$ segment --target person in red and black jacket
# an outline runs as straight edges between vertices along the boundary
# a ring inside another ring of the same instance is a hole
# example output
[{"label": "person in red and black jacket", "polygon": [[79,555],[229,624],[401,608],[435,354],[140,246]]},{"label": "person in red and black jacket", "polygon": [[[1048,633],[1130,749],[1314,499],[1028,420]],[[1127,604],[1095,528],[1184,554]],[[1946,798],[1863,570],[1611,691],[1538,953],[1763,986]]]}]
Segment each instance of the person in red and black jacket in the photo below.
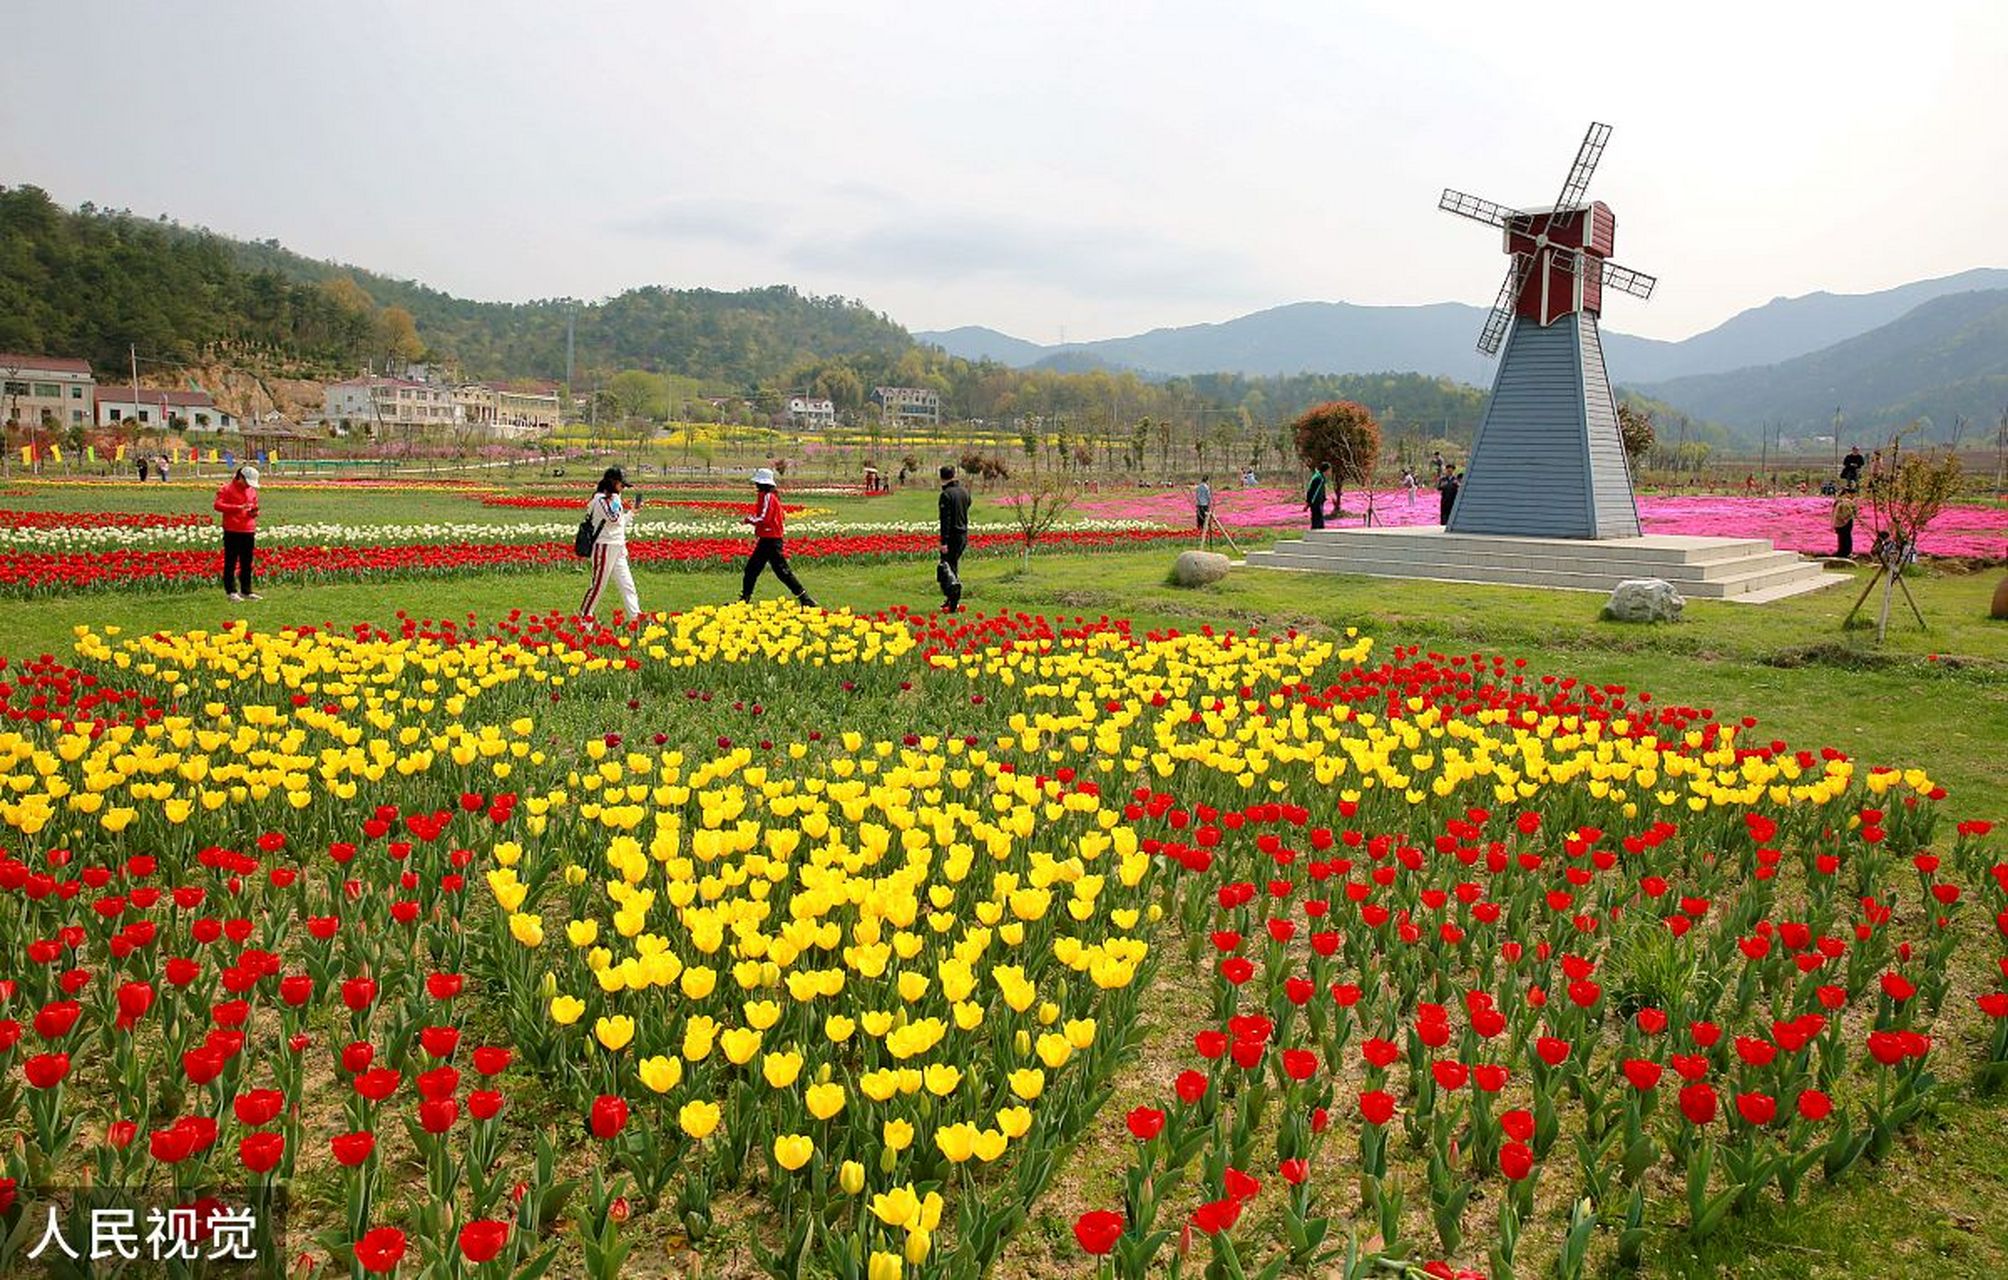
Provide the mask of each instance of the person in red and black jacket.
[{"label": "person in red and black jacket", "polygon": [[757,543],[744,568],[741,601],[750,604],[756,583],[763,569],[772,566],[776,576],[795,596],[802,607],[818,607],[789,567],[784,550],[784,517],[773,470],[761,467],[750,477],[758,492],[754,513],[743,520],[752,526]]},{"label": "person in red and black jacket", "polygon": [[213,506],[222,517],[223,533],[223,585],[230,601],[258,600],[263,598],[252,590],[252,565],[259,508],[260,474],[255,466],[246,465],[238,468],[231,479],[218,489]]}]

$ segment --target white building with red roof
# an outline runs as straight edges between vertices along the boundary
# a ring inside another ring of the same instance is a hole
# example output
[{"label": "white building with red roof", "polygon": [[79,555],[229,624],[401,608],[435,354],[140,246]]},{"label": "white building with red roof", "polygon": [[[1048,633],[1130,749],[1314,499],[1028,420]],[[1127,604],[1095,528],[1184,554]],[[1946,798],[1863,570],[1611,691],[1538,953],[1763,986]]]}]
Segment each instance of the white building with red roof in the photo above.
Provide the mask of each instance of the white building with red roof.
[{"label": "white building with red roof", "polygon": [[94,419],[95,379],[89,362],[80,359],[0,352],[0,422],[12,426],[68,429],[89,426]]},{"label": "white building with red roof", "polygon": [[164,426],[201,431],[237,432],[241,427],[238,419],[215,404],[208,393],[201,391],[140,388],[136,395],[130,387],[107,387],[98,391],[96,421],[99,426],[128,425],[135,421],[144,429]]}]

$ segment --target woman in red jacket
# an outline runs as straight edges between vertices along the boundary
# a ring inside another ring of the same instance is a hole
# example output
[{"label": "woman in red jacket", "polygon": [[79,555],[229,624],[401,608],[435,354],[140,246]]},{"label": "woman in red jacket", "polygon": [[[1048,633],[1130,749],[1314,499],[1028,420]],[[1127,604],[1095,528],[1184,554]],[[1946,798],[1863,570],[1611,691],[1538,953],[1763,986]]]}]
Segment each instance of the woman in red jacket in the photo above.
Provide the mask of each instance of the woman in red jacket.
[{"label": "woman in red jacket", "polygon": [[758,493],[754,514],[743,518],[753,529],[756,545],[744,568],[741,600],[750,604],[755,586],[762,570],[771,564],[777,578],[792,592],[802,607],[816,607],[816,603],[791,571],[784,551],[784,521],[774,473],[769,468],[759,468],[751,477]]},{"label": "woman in red jacket", "polygon": [[222,515],[224,552],[223,567],[223,585],[231,601],[257,600],[263,598],[252,590],[252,568],[258,512],[259,472],[255,466],[246,465],[238,468],[231,480],[218,489],[213,508]]}]

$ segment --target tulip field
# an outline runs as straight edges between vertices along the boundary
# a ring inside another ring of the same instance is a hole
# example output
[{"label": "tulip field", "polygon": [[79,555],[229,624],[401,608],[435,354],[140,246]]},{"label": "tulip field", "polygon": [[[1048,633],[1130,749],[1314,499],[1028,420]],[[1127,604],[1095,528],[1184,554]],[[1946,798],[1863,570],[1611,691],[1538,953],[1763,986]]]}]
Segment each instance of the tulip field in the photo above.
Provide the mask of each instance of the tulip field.
[{"label": "tulip field", "polygon": [[[1756,1222],[1786,1220],[1894,1176],[1951,1104],[2008,1086],[2008,862],[1995,787],[1972,799],[1937,773],[1976,774],[1955,748],[1896,759],[1874,741],[1787,741],[1746,709],[1570,671],[1533,655],[1411,643],[1370,626],[1152,618],[1010,601],[1001,576],[978,611],[718,604],[730,575],[680,568],[677,597],[637,554],[646,618],[582,620],[550,606],[456,613],[474,573],[385,572],[372,614],[324,620],[344,576],[286,569],[279,540],[268,600],[165,627],[98,618],[99,585],[0,606],[61,611],[68,640],[0,667],[0,1274],[111,1275],[80,1215],[110,1200],[187,1209],[171,1273],[447,1277],[702,1275],[790,1278],[1564,1276],[1672,1270]],[[1065,583],[1141,570],[1092,545],[1037,558]],[[465,546],[540,546],[478,531],[484,497],[440,492],[423,518],[466,521]],[[213,1250],[248,1208],[254,1264],[231,1271]],[[841,567],[840,583],[914,571],[892,551]],[[8,518],[7,564],[61,517]],[[341,508],[304,504],[296,524],[373,526]],[[34,553],[98,559],[205,552],[105,547]],[[181,607],[159,582],[118,616]],[[498,502],[489,518],[549,523],[539,504]],[[366,538],[297,543],[368,560]],[[803,503],[867,520],[840,495]]]}]

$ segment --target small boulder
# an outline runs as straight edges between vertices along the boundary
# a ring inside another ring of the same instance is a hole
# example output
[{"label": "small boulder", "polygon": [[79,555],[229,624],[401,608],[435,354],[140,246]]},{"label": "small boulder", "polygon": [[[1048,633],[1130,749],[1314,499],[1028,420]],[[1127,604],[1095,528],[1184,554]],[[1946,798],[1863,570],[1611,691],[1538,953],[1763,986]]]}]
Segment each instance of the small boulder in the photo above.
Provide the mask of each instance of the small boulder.
[{"label": "small boulder", "polygon": [[1216,553],[1191,550],[1180,553],[1172,569],[1172,579],[1175,585],[1186,587],[1204,586],[1223,579],[1229,573],[1230,563],[1228,556]]},{"label": "small boulder", "polygon": [[1992,597],[1990,614],[1991,618],[1999,620],[2008,620],[2008,577],[2004,577],[1997,585]]},{"label": "small boulder", "polygon": [[1621,581],[1613,590],[1605,607],[1604,616],[1614,621],[1633,622],[1679,621],[1685,602],[1670,583],[1657,579],[1636,579]]}]

